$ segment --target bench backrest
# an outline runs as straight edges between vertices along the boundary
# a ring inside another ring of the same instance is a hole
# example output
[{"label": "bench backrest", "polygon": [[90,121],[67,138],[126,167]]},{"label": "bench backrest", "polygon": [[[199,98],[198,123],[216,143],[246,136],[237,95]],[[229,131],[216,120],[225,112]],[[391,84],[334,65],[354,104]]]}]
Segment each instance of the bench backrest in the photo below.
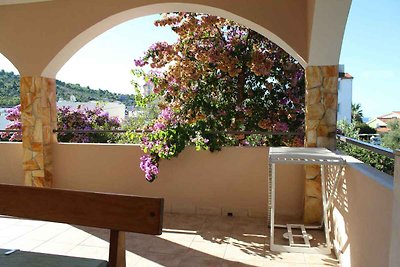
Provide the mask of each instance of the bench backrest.
[{"label": "bench backrest", "polygon": [[86,226],[103,228],[120,231],[133,232],[157,235],[161,234],[162,228],[163,199],[104,193],[87,192],[55,189],[0,184],[0,214],[5,215],[31,219],[65,223]]}]

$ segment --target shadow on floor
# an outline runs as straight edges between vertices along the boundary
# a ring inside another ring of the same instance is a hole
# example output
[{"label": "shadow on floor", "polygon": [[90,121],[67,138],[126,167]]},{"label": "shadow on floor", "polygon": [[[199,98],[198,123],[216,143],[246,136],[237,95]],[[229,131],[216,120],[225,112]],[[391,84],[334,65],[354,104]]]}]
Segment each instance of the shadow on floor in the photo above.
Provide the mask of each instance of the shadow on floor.
[{"label": "shadow on floor", "polygon": [[[131,233],[127,233],[126,238],[126,247],[127,251],[131,252],[152,262],[165,266],[257,266],[279,257],[279,254],[269,252],[267,243],[266,233],[268,230],[265,219],[241,217],[201,216],[196,215],[164,214],[163,234],[160,236],[154,236]],[[107,230],[76,226],[78,228],[106,241],[110,238]]]}]

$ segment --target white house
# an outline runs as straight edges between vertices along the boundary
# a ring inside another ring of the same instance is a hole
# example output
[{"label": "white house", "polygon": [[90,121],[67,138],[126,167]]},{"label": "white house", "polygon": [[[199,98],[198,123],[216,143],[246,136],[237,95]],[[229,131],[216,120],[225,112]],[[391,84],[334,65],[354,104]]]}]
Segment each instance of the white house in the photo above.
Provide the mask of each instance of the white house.
[{"label": "white house", "polygon": [[377,130],[378,133],[385,133],[391,130],[390,129],[388,126],[388,122],[390,122],[396,120],[400,120],[400,111],[392,111],[391,113],[387,114],[374,118],[367,122],[368,125],[373,128]]},{"label": "white house", "polygon": [[353,78],[349,73],[345,73],[344,69],[344,65],[339,65],[339,69],[338,92],[338,104],[337,121],[346,120],[349,124],[351,121],[351,114],[352,94],[352,84]]}]

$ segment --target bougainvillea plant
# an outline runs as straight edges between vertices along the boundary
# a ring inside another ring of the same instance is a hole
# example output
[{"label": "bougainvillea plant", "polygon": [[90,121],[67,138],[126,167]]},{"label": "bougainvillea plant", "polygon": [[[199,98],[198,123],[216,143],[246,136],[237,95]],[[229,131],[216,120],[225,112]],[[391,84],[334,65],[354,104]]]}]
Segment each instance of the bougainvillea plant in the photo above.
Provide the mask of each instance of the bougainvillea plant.
[{"label": "bougainvillea plant", "polygon": [[[60,130],[72,129],[79,130],[109,130],[118,129],[120,126],[120,120],[116,117],[111,117],[108,112],[104,111],[100,106],[91,109],[80,107],[75,109],[70,107],[62,107],[58,108],[57,117],[57,128]],[[117,138],[117,134],[105,133],[68,133],[58,132],[58,141],[63,142],[88,143],[114,143]]]},{"label": "bougainvillea plant", "polygon": [[[115,117],[110,117],[108,113],[104,111],[101,107],[96,107],[92,109],[80,107],[75,109],[68,107],[58,108],[57,117],[57,126],[59,130],[65,130],[69,129],[80,130],[107,130],[118,129],[120,125],[119,119]],[[66,133],[60,132],[58,135],[58,141],[63,142],[88,143],[106,143],[113,142],[116,138],[116,134],[102,133],[80,133],[70,132]],[[20,130],[22,129],[20,105],[19,105],[7,110],[7,114],[6,119],[11,122],[6,126],[6,130]],[[15,133],[2,133],[1,138],[7,138],[11,141],[19,141],[23,138],[20,131]]]},{"label": "bougainvillea plant", "polygon": [[7,114],[5,118],[11,122],[6,126],[5,130],[15,130],[19,132],[15,132],[11,133],[3,132],[0,135],[1,139],[7,139],[10,141],[18,141],[22,140],[22,133],[20,130],[22,129],[21,114],[21,107],[22,106],[18,105],[6,110]]},{"label": "bougainvillea plant", "polygon": [[[194,144],[199,149],[218,150],[225,145],[303,145],[303,137],[273,136],[246,136],[242,134],[226,135],[225,131],[254,131],[303,133],[304,117],[304,71],[297,61],[278,46],[256,32],[232,21],[215,16],[191,13],[168,13],[155,22],[155,26],[168,26],[178,35],[178,40],[172,44],[161,42],[155,43],[147,50],[142,58],[135,60],[136,68],[132,71],[136,76],[154,84],[153,93],[148,96],[137,96],[137,103],[143,105],[156,98],[160,99],[161,115],[149,125],[150,132],[142,136],[142,147],[146,155],[142,157],[140,166],[149,182],[157,177],[159,159],[168,159],[179,154],[188,144]],[[150,72],[143,71],[150,67]]]}]

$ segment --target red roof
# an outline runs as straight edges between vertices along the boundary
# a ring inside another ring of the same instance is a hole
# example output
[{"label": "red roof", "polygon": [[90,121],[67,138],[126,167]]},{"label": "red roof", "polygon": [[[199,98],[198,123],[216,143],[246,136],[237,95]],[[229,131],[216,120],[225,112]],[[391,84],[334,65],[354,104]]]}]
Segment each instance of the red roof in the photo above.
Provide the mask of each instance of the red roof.
[{"label": "red roof", "polygon": [[343,79],[353,79],[353,76],[348,73],[345,73],[343,77]]},{"label": "red roof", "polygon": [[[396,118],[400,117],[400,111],[392,111],[391,113],[382,115],[377,117],[377,118],[382,120],[383,119],[389,119]],[[390,116],[391,115],[393,116]],[[391,117],[388,117],[389,116]],[[386,117],[388,118],[385,118]]]}]

